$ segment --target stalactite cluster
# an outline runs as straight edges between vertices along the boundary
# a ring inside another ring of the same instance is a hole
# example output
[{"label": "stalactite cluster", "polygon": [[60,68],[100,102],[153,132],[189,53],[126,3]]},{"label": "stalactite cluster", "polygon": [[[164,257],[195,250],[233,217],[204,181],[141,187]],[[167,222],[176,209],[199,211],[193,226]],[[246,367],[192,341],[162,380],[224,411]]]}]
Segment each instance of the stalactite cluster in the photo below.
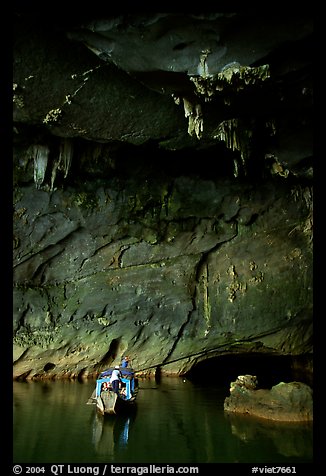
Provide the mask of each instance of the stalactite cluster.
[{"label": "stalactite cluster", "polygon": [[[71,140],[67,139],[64,139],[60,142],[58,155],[51,160],[50,148],[48,145],[36,144],[29,148],[29,156],[33,159],[34,167],[34,182],[38,190],[43,186],[45,190],[53,191],[56,177],[58,171],[63,171],[63,179],[67,178],[71,165],[73,154],[73,145]],[[50,177],[50,185],[45,183],[46,177],[46,173],[49,166],[51,168]]]}]

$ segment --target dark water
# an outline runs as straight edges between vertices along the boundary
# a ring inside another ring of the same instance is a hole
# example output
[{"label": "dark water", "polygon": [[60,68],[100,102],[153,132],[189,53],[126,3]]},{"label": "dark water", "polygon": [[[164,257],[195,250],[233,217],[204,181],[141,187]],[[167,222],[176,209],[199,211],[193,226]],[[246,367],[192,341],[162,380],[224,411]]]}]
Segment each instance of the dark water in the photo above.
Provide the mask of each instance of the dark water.
[{"label": "dark water", "polygon": [[13,393],[14,409],[14,463],[206,463],[274,463],[293,464],[313,461],[312,427],[304,424],[278,424],[234,415],[230,417],[223,412],[223,402],[228,393],[228,388],[203,386],[177,378],[163,378],[160,384],[147,380],[140,380],[136,414],[128,417],[103,418],[97,416],[95,406],[86,403],[94,388],[94,381],[85,382],[14,383]]}]

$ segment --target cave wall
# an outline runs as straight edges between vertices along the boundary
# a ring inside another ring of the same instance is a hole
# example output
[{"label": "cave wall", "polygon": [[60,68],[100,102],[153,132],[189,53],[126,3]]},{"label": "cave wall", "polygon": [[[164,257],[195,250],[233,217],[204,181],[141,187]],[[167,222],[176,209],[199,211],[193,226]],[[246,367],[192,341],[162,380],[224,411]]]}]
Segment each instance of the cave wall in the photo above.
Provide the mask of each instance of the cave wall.
[{"label": "cave wall", "polygon": [[[88,42],[85,48],[85,29],[68,19],[51,23],[20,12],[15,21],[13,100],[14,107],[13,282],[14,378],[87,377],[118,361],[123,354],[131,355],[134,368],[150,374],[158,367],[169,374],[187,373],[199,360],[225,353],[259,352],[274,355],[312,355],[312,207],[311,74],[309,54],[312,27],[309,18],[284,19],[275,38],[275,18],[269,19],[264,30],[261,19],[243,23],[237,15],[208,15],[205,19],[225,46],[212,39],[204,25],[209,44],[202,40],[202,17],[181,18],[164,14],[145,17],[111,17],[109,22],[91,24],[95,37],[86,29]],[[146,63],[125,62],[136,37]],[[198,40],[201,46],[210,46],[212,55],[198,53]],[[114,50],[101,35],[113,37]],[[200,73],[194,69],[195,59],[204,67]],[[147,43],[143,45],[143,32],[148,30]]]},{"label": "cave wall", "polygon": [[[14,310],[15,376],[29,372],[39,374],[48,362],[55,364],[50,373],[77,373],[94,370],[103,359],[108,363],[125,353],[131,354],[137,369],[227,344],[234,346],[247,340],[248,350],[258,345],[272,352],[297,354],[310,352],[312,343],[311,313],[312,309],[311,189],[294,183],[290,186],[268,180],[259,184],[223,179],[207,180],[182,176],[144,179],[135,175],[125,178],[90,181],[49,192],[29,183],[15,188]],[[171,372],[185,371],[192,362],[186,358],[166,367]]]}]

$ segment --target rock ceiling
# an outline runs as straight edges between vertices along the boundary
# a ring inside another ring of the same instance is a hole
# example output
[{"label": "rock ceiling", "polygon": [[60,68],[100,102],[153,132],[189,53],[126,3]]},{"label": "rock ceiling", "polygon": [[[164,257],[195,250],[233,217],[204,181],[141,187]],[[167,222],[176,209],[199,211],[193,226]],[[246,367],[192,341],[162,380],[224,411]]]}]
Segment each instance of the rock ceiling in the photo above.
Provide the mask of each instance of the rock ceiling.
[{"label": "rock ceiling", "polygon": [[[15,11],[14,64],[14,115],[16,138],[19,142],[25,125],[40,133],[59,137],[80,138],[98,142],[142,145],[154,140],[159,148],[172,150],[213,148],[220,145],[232,152],[240,164],[250,159],[252,163],[257,160],[267,163],[273,173],[286,176],[290,173],[311,178],[312,168],[312,45],[313,23],[309,15],[216,13],[122,13],[108,15],[97,12],[81,12],[80,16],[53,14],[42,12],[34,14],[26,9]],[[239,163],[233,173],[238,174]]]}]

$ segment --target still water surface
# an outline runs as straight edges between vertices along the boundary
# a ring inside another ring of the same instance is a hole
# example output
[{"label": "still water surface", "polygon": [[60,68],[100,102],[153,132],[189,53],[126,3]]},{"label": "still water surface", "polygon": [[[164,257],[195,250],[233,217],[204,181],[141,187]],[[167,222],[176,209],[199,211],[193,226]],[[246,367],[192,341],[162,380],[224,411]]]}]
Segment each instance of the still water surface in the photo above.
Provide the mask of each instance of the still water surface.
[{"label": "still water surface", "polygon": [[236,415],[228,416],[223,411],[224,398],[229,395],[228,388],[205,386],[177,378],[165,378],[158,384],[153,380],[140,380],[136,414],[129,417],[98,417],[95,406],[86,404],[94,388],[95,382],[65,382],[61,381],[21,383],[13,382],[14,423],[13,432],[14,463],[207,463],[280,463],[293,465],[300,462],[310,463],[313,459],[312,427],[304,424],[279,424]]}]

